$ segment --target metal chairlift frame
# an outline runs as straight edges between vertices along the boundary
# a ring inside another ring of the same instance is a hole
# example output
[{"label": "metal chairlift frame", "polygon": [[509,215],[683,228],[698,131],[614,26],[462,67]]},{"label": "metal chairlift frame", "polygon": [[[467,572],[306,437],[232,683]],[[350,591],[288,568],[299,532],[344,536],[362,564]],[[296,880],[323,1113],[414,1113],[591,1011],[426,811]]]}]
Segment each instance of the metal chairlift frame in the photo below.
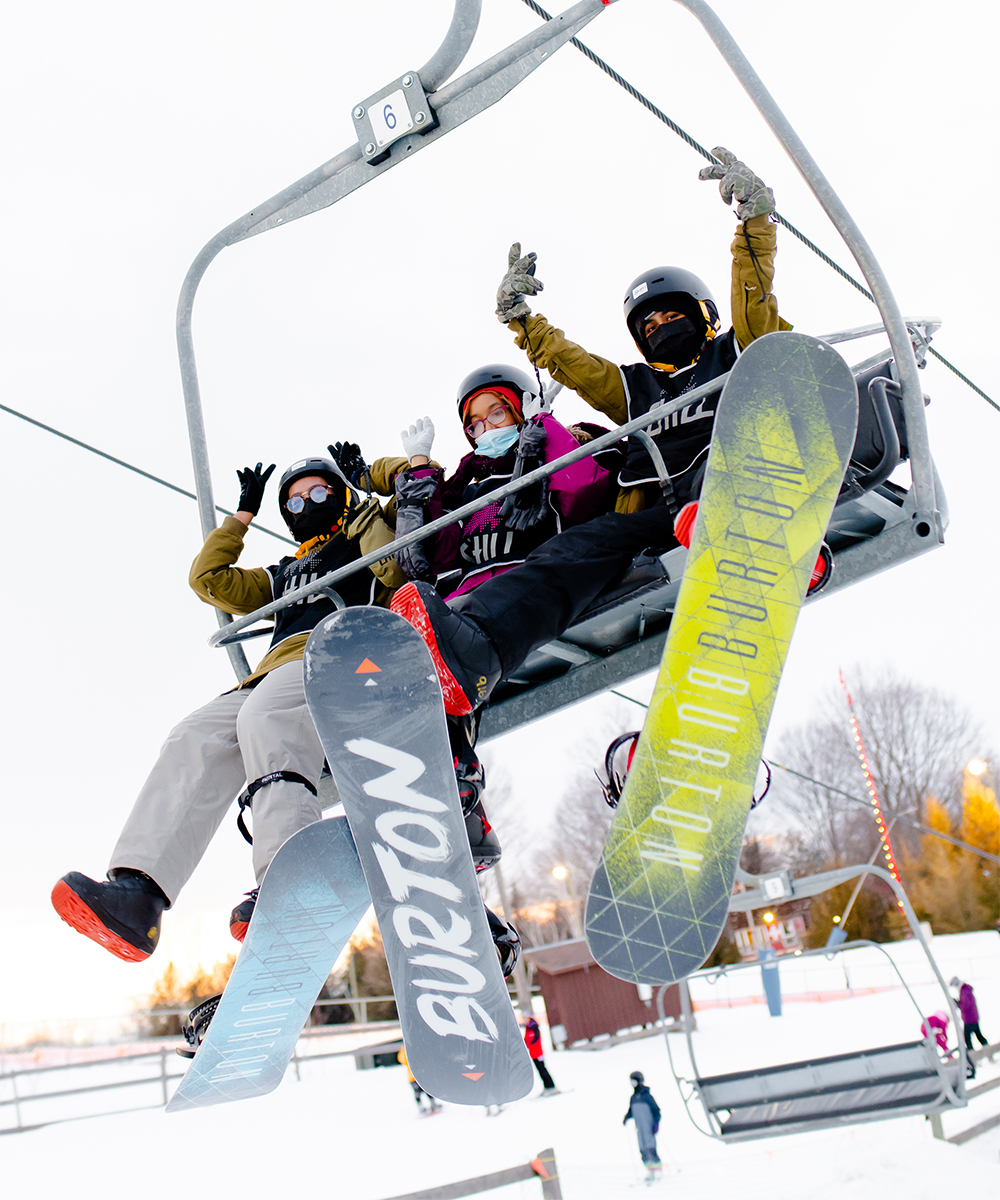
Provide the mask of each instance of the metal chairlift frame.
[{"label": "metal chairlift frame", "polygon": [[[420,70],[406,72],[352,109],[359,141],[225,228],[205,245],[190,267],[181,290],[177,313],[177,341],[202,534],[216,527],[216,515],[192,334],[193,301],[205,271],[222,249],[332,205],[497,102],[616,0],[581,0],[459,78],[445,83],[464,59],[478,26],[482,0],[456,0],[451,25],[438,51]],[[851,250],[878,305],[882,323],[828,335],[833,344],[886,331],[904,417],[912,480],[911,488],[882,502],[879,530],[837,553],[833,590],[941,545],[947,520],[929,448],[915,346],[921,354],[938,324],[935,320],[905,321],[879,265],[857,226],[718,17],[702,0],[675,0],[701,23]],[[657,667],[686,555],[682,549],[665,554],[657,566],[660,585],[638,602],[637,631],[621,646],[589,648],[571,631],[532,657],[543,665],[540,679],[515,680],[524,686],[489,706],[483,717],[481,739],[490,739]],[[575,461],[586,457],[722,386],[725,375],[665,407],[628,422],[610,433],[393,543],[236,620],[217,610],[220,629],[209,639],[212,646],[225,645],[238,679],[250,672],[240,641],[270,631],[250,628],[262,619],[313,594],[332,590],[341,578]],[[888,357],[884,355],[855,367],[855,374]]]},{"label": "metal chairlift frame", "polygon": [[[923,1040],[715,1076],[699,1076],[692,1033],[693,1023],[689,989],[682,986],[682,1021],[693,1078],[682,1078],[675,1066],[669,1035],[666,1039],[671,1069],[692,1122],[699,1131],[724,1142],[744,1141],[912,1115],[931,1116],[966,1106],[967,1055],[963,1039],[957,1036],[956,1057],[944,1058],[931,1032]],[[901,884],[885,869],[865,863],[793,880],[786,871],[756,877],[739,870],[736,878],[750,889],[731,896],[730,911],[752,911],[792,899],[814,896],[860,876],[874,875],[886,882],[892,889],[946,999],[956,1036],[961,1028],[958,1011]],[[830,960],[842,952],[863,947],[873,947],[885,955],[922,1021],[926,1018],[896,964],[880,944],[864,939],[802,952],[796,959],[821,956]],[[700,969],[686,978],[714,982],[728,974],[756,968],[760,963],[740,963]],[[708,1127],[701,1125],[690,1109],[697,1098]],[[658,990],[657,1007],[663,1023],[665,987]],[[830,1111],[839,1096],[845,1097],[837,1111]],[[719,1112],[730,1112],[728,1121],[720,1118]],[[742,1122],[734,1114],[742,1109]],[[811,1106],[817,1111],[802,1113]]]}]

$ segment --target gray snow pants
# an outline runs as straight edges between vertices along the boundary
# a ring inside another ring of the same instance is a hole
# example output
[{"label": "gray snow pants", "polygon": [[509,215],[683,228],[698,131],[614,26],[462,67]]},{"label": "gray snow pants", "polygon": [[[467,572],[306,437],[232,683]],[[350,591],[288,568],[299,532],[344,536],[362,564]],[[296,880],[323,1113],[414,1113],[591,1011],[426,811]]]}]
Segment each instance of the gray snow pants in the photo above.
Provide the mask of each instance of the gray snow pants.
[{"label": "gray snow pants", "polygon": [[654,1164],[659,1162],[655,1137],[653,1133],[653,1117],[650,1108],[644,1103],[637,1103],[631,1106],[631,1111],[635,1124],[641,1157],[644,1164]]},{"label": "gray snow pants", "polygon": [[[295,771],[317,786],[325,755],[305,703],[302,660],[276,667],[253,688],[224,693],[183,719],[170,733],[124,827],[111,858],[110,868],[129,867],[150,875],[173,902],[199,862],[219,826],[245,784],[277,770]],[[322,818],[320,803],[302,784],[281,780],[259,789],[253,797],[253,863],[258,885],[279,846],[297,831]]]}]

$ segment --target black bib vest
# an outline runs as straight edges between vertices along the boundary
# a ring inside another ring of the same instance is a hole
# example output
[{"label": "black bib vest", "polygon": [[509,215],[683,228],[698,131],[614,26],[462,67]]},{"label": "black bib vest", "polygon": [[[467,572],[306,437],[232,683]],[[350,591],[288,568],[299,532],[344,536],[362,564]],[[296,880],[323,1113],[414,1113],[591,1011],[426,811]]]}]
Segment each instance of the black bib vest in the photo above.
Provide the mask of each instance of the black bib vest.
[{"label": "black bib vest", "polygon": [[[273,597],[277,599],[360,557],[358,546],[339,534],[300,559],[291,556],[281,559],[278,564],[266,568],[271,580]],[[274,613],[275,626],[271,641],[272,647],[290,636],[311,631],[319,622],[336,610],[336,604],[320,592]],[[348,606],[364,606],[373,602],[376,579],[367,568],[340,581],[333,587]]]},{"label": "black bib vest", "polygon": [[[649,412],[729,371],[738,357],[734,332],[730,331],[711,341],[693,368],[671,375],[641,362],[620,367],[625,385],[629,420]],[[710,442],[719,393],[712,393],[646,428],[662,455],[680,504],[692,498],[687,487],[704,462]],[[629,437],[626,462],[619,476],[619,483],[628,486],[657,481],[656,472],[648,452],[637,438]]]},{"label": "black bib vest", "polygon": [[[475,513],[464,522],[459,549],[462,578],[488,567],[508,566],[523,562],[529,553],[560,532],[561,525],[557,513],[551,509],[545,518],[525,530],[511,530],[500,518],[501,502],[496,502]],[[496,489],[509,481],[512,472],[508,470],[472,484],[464,492],[462,500],[465,504]]]}]

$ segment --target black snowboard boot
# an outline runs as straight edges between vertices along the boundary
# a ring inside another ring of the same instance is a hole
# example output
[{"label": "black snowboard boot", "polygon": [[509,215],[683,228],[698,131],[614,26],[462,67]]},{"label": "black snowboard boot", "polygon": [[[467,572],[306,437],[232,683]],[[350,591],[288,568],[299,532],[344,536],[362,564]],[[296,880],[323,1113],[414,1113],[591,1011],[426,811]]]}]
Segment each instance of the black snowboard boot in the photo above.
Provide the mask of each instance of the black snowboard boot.
[{"label": "black snowboard boot", "polygon": [[429,648],[444,695],[446,713],[458,715],[468,714],[486,701],[502,673],[501,663],[495,647],[485,632],[474,620],[450,608],[431,584],[417,581],[406,584],[395,593],[391,605],[393,611],[402,616],[415,627]]},{"label": "black snowboard boot", "polygon": [[254,888],[246,894],[244,899],[232,910],[229,926],[231,934],[235,940],[241,943],[244,941],[257,899],[259,888]]},{"label": "black snowboard boot", "polygon": [[71,872],[58,881],[51,894],[53,906],[63,921],[125,961],[141,962],[151,955],[159,941],[161,913],[169,904],[167,897],[153,880],[141,872],[126,868],[119,868],[109,872],[109,881],[95,881],[78,872]]},{"label": "black snowboard boot", "polygon": [[513,926],[506,923],[486,906],[486,912],[491,934],[499,957],[502,973],[505,978],[510,976],[520,956],[521,942],[519,936]]},{"label": "black snowboard boot", "polygon": [[449,736],[460,799],[474,865],[477,873],[487,870],[498,862],[502,854],[500,843],[488,820],[482,802],[482,797],[485,790],[485,771],[474,749],[478,728],[478,714],[448,717]]}]

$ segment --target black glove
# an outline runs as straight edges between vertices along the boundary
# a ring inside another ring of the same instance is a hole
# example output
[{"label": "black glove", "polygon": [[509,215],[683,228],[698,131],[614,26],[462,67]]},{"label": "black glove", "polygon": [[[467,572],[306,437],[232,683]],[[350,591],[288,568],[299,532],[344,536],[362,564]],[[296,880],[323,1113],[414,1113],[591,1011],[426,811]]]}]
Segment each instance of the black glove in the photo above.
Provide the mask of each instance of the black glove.
[{"label": "black glove", "polygon": [[[407,471],[396,474],[395,483],[397,511],[396,524],[396,538],[401,537],[420,528],[425,524],[426,506],[437,488],[438,482],[436,475],[415,477]],[[432,580],[433,575],[421,541],[396,551],[395,557],[398,565],[411,580]]]},{"label": "black glove", "polygon": [[[549,513],[548,498],[548,478],[505,498],[500,509],[500,518],[508,528],[519,531],[526,530],[543,519]],[[517,479],[541,465],[546,438],[544,426],[539,422],[525,422],[520,431],[513,479]]]},{"label": "black glove", "polygon": [[337,442],[327,447],[331,457],[341,470],[350,483],[356,486],[362,486],[362,478],[369,468],[362,455],[358,444],[342,442]]},{"label": "black glove", "polygon": [[247,467],[237,473],[241,488],[241,492],[237,511],[245,511],[257,515],[261,505],[267,481],[275,469],[275,464],[271,464],[266,470],[262,470],[262,465],[259,461],[255,468]]}]

